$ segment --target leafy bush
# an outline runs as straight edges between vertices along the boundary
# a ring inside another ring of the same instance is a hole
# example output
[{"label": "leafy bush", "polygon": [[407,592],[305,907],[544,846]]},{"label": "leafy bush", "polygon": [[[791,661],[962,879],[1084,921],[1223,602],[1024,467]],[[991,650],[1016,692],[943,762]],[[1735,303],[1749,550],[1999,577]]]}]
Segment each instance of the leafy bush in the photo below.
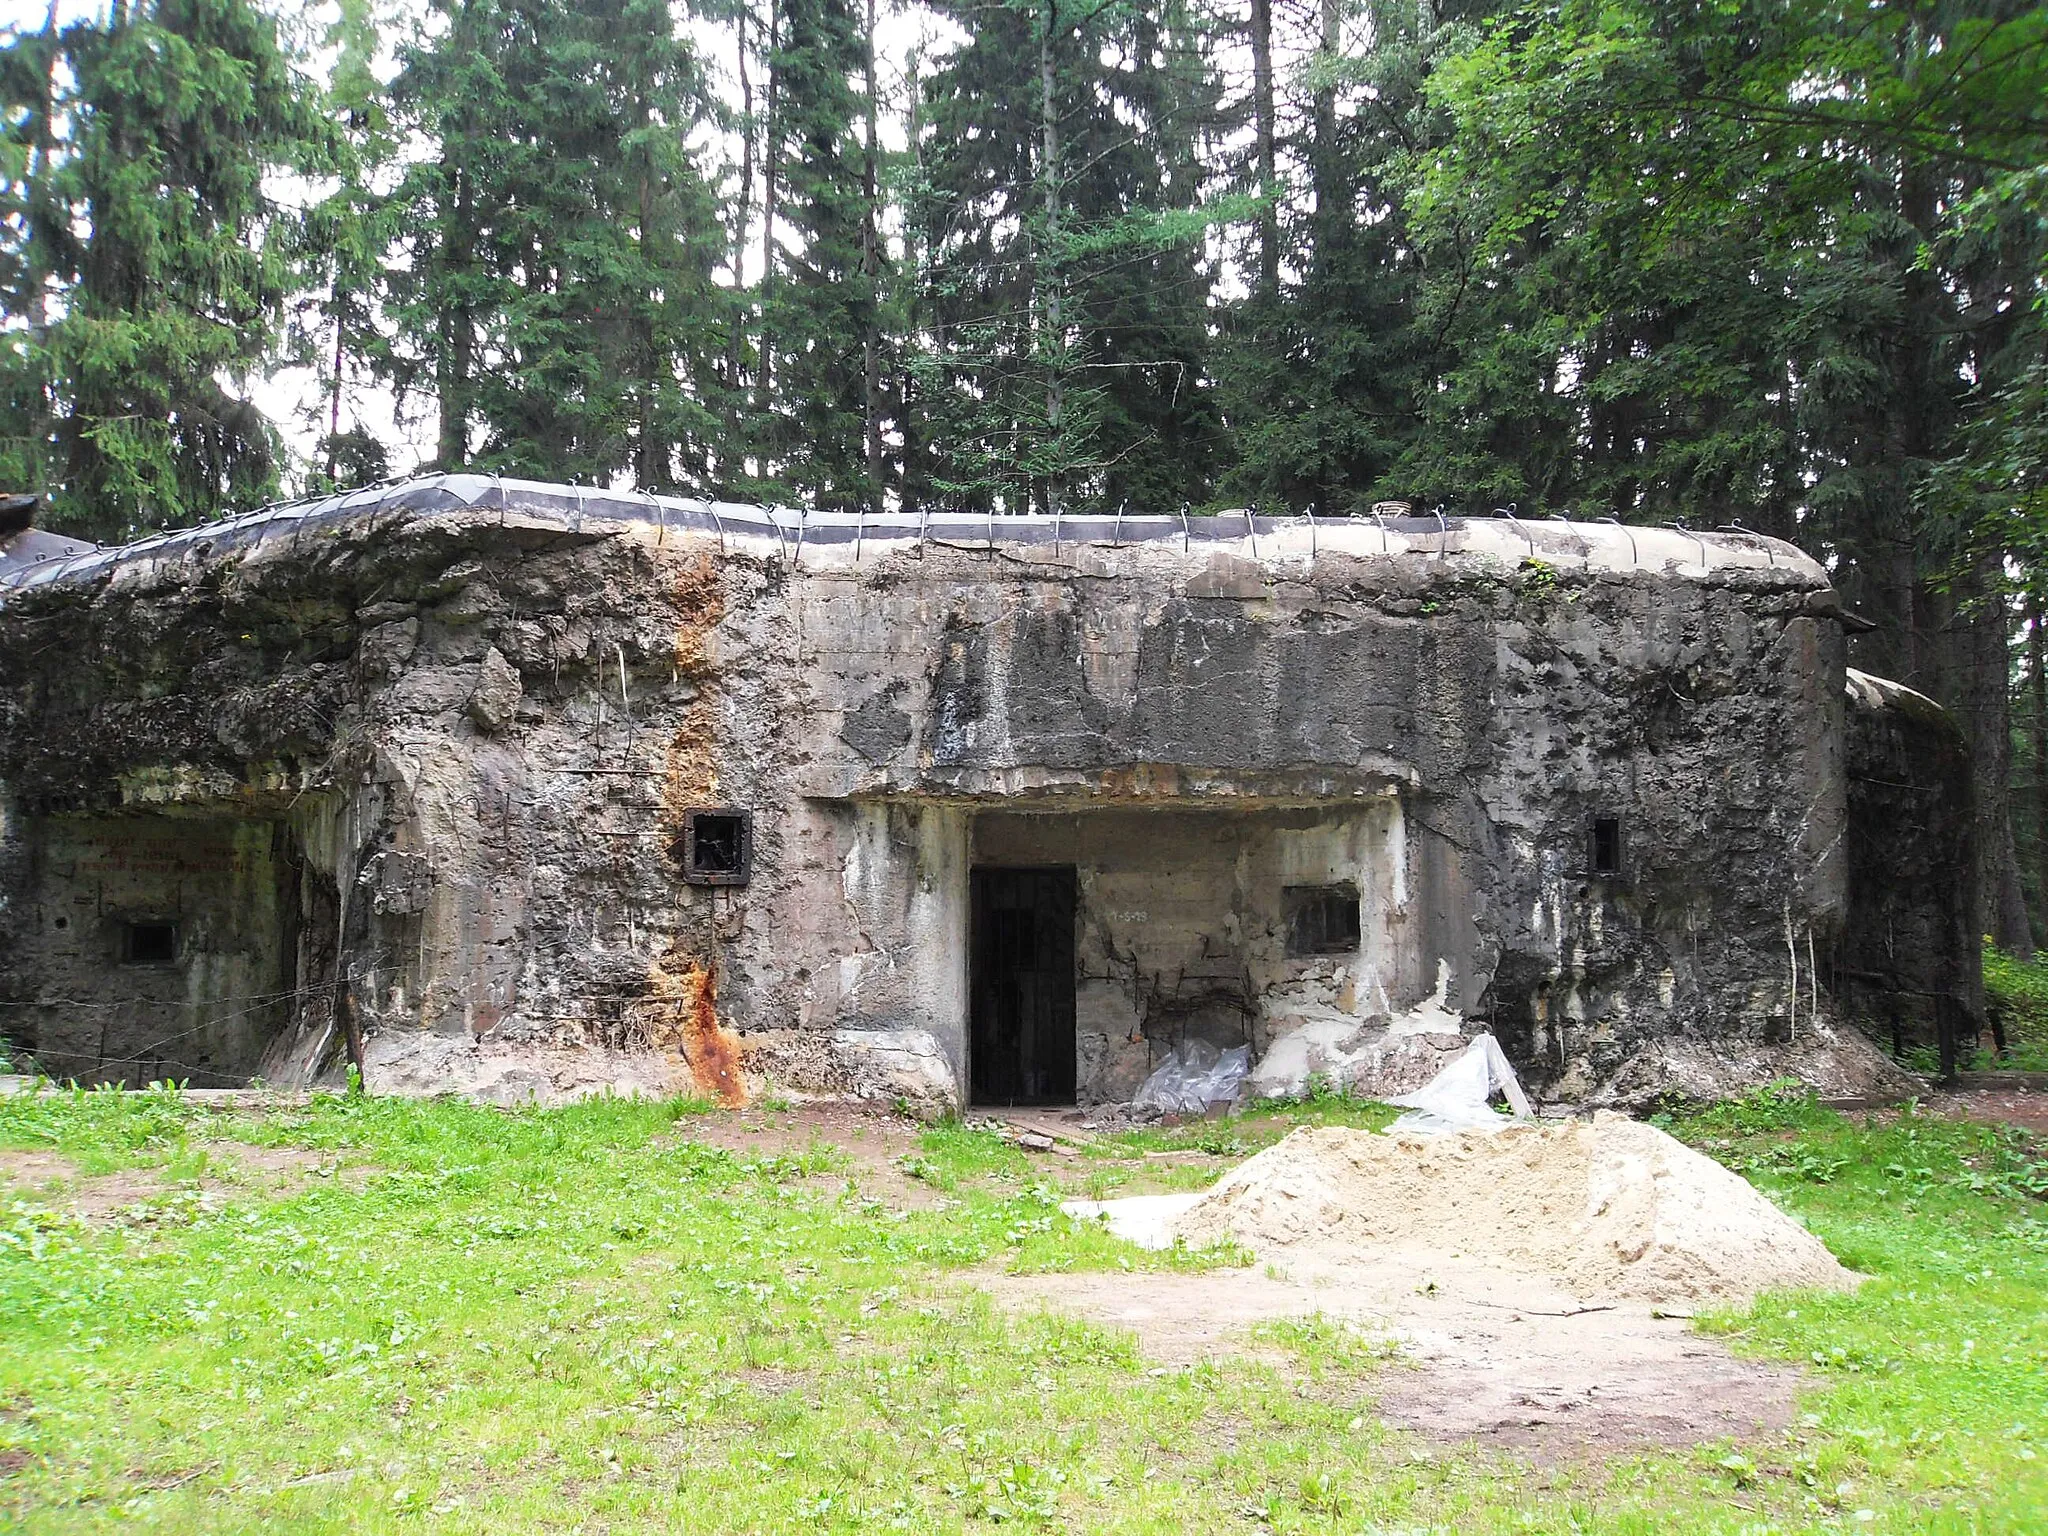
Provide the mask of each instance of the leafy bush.
[{"label": "leafy bush", "polygon": [[[1983,959],[1984,981],[1987,1006],[2003,1020],[2009,1055],[2002,1065],[2031,1070],[2048,1070],[2048,960],[2023,961],[2000,949],[1986,938]],[[1992,1062],[1972,1062],[1972,1066],[1991,1066]]]}]

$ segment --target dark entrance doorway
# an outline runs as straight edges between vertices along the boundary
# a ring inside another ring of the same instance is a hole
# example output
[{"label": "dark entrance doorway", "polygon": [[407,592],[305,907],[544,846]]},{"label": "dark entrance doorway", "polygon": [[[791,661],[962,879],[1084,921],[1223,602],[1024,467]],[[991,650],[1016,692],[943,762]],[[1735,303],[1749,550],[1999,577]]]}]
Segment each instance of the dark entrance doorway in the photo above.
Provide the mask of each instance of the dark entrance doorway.
[{"label": "dark entrance doorway", "polygon": [[1076,1031],[1075,926],[1077,883],[1073,867],[1016,869],[986,868],[972,870],[970,1085],[973,1103],[991,1105],[1032,1105],[1073,1102],[1076,1082]]}]

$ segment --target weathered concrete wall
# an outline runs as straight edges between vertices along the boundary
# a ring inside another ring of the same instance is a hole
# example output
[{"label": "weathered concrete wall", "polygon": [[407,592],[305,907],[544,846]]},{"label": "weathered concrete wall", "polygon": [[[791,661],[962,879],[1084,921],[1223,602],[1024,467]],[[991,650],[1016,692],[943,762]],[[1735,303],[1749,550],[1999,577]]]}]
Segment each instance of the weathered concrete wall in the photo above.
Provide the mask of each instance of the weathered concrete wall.
[{"label": "weathered concrete wall", "polygon": [[142,815],[53,818],[24,846],[14,888],[29,895],[11,912],[9,980],[0,1016],[0,1033],[52,1075],[93,1077],[135,1085],[174,1078],[210,1088],[246,1083],[266,1046],[292,1019],[298,925],[297,878],[281,823],[266,820]]},{"label": "weathered concrete wall", "polygon": [[1845,1014],[1899,1054],[1914,1048],[1938,1049],[1945,1020],[1964,1053],[1973,1048],[1984,1016],[1980,923],[1976,911],[1975,812],[1968,742],[1959,724],[1938,703],[1902,685],[1851,670],[1847,677],[1846,767],[1848,790],[1851,899],[1843,934],[1838,990]]},{"label": "weathered concrete wall", "polygon": [[[1018,521],[1009,538],[820,519],[805,531],[732,508],[679,512],[540,488],[449,480],[273,527],[181,540],[0,593],[0,779],[14,808],[0,843],[0,997],[29,998],[45,985],[30,910],[49,898],[40,863],[79,817],[281,817],[324,943],[299,946],[297,1019],[266,1059],[333,1073],[353,1021],[372,1085],[556,1096],[612,1084],[740,1096],[761,1083],[946,1103],[966,1082],[968,872],[979,862],[1073,863],[1083,874],[1081,1011],[1086,1092],[1122,1093],[1174,1032],[1241,1023],[1264,1055],[1291,1038],[1304,1064],[1376,1087],[1417,1069],[1394,1038],[1490,1024],[1541,1089],[1594,1100],[1726,1091],[1789,1070],[1831,1091],[1864,1091],[1884,1068],[1834,1021],[1809,956],[1830,951],[1844,912],[1841,638],[1824,572],[1789,548],[1743,537],[1501,524],[1142,527]],[[1286,886],[1344,882],[1361,893],[1359,954],[1290,960],[1278,924]],[[677,844],[690,808],[750,809],[756,862],[749,884],[699,887],[680,879]],[[1593,820],[1620,823],[1625,859],[1608,875],[1588,870]]]}]

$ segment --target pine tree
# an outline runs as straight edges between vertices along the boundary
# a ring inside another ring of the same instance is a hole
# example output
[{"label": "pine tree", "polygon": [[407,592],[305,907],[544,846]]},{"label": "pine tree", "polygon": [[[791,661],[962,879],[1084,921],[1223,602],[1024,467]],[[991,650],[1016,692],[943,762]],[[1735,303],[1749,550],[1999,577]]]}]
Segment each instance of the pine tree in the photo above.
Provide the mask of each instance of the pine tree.
[{"label": "pine tree", "polygon": [[[2038,356],[2044,224],[1986,210],[1987,183],[2038,156],[2038,103],[2048,91],[2048,17],[1995,3],[1911,16],[1809,0],[1746,6],[1740,19],[1644,5],[1568,4],[1500,30],[1446,71],[1440,88],[1457,121],[1454,141],[1429,174],[1431,294],[1454,354],[1428,393],[1431,440],[1419,457],[1463,471],[1463,484],[1523,488],[1539,505],[1642,518],[1748,516],[1829,556],[1842,592],[1880,626],[1854,643],[1858,662],[1921,688],[1955,707],[1974,743],[1985,928],[2016,949],[2030,946],[2007,806],[2009,617],[2001,587],[2011,554],[1994,517],[1942,515],[1943,468],[1966,509],[1998,494],[1970,468],[2005,432],[1973,433],[1971,421]],[[1541,402],[1540,431],[1498,432],[1512,414],[1514,400]]]},{"label": "pine tree", "polygon": [[1223,439],[1209,372],[1209,298],[1215,276],[1203,248],[1211,217],[1201,205],[1209,174],[1198,152],[1215,112],[1214,69],[1202,53],[1206,22],[1181,5],[1160,14],[1115,0],[1012,0],[1012,4],[946,8],[970,38],[927,82],[920,151],[923,195],[910,214],[928,269],[925,350],[915,369],[922,419],[907,429],[933,450],[932,494],[955,503],[1004,509],[1198,505],[1208,500]]},{"label": "pine tree", "polygon": [[712,279],[726,242],[686,138],[709,108],[700,65],[663,0],[439,0],[446,29],[408,50],[397,90],[402,119],[434,145],[400,188],[409,261],[394,275],[390,307],[400,342],[393,377],[412,393],[431,387],[441,415],[436,463],[600,484],[627,477],[649,490],[704,483],[712,477],[725,352],[722,304]]},{"label": "pine tree", "polygon": [[28,151],[11,165],[9,200],[22,211],[7,264],[9,330],[4,437],[15,474],[52,492],[51,524],[106,538],[190,523],[259,502],[276,490],[276,430],[234,387],[274,357],[293,276],[279,222],[262,189],[266,172],[305,164],[320,133],[310,88],[281,49],[274,23],[245,0],[117,0],[104,18],[8,39],[5,73],[11,134]]},{"label": "pine tree", "polygon": [[[1422,271],[1408,198],[1414,167],[1448,136],[1448,116],[1427,98],[1429,79],[1439,61],[1469,46],[1496,3],[1437,5],[1424,0],[1321,0],[1294,22],[1295,46],[1307,61],[1279,104],[1266,103],[1273,66],[1255,70],[1253,116],[1262,187],[1283,155],[1303,170],[1303,182],[1260,224],[1253,290],[1234,316],[1222,371],[1237,451],[1226,485],[1235,496],[1275,509],[1341,514],[1363,509],[1379,496],[1426,493],[1409,459],[1422,437],[1421,404],[1437,332],[1422,308]],[[1257,37],[1272,21],[1264,0],[1253,0],[1254,55],[1273,51]],[[1283,242],[1288,272],[1265,252],[1269,237]]]},{"label": "pine tree", "polygon": [[763,377],[772,382],[767,419],[757,424],[776,491],[829,509],[877,508],[884,488],[870,476],[868,354],[881,288],[870,231],[869,157],[857,130],[869,123],[867,34],[847,0],[778,0],[775,39],[768,58],[774,104],[766,138],[765,161],[775,169],[775,245],[763,280]]},{"label": "pine tree", "polygon": [[293,352],[311,363],[321,384],[313,423],[319,434],[309,485],[315,489],[351,488],[385,478],[391,469],[387,447],[353,420],[344,427],[344,410],[352,384],[368,384],[386,360],[379,301],[385,260],[391,246],[394,204],[379,194],[378,184],[397,152],[387,90],[373,69],[381,40],[372,0],[341,0],[324,40],[335,54],[322,100],[333,128],[321,168],[334,176],[336,188],[311,208],[298,234],[301,274],[319,285],[299,300],[292,335]]}]

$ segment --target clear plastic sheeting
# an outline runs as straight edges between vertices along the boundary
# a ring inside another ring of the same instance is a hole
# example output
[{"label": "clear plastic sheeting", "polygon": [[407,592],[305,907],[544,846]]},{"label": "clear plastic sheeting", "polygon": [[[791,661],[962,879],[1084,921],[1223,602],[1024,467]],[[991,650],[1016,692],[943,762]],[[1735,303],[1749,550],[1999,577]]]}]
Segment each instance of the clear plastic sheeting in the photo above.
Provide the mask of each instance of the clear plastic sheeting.
[{"label": "clear plastic sheeting", "polygon": [[1221,1050],[1207,1042],[1196,1040],[1170,1050],[1133,1099],[1133,1108],[1163,1114],[1205,1115],[1212,1104],[1234,1102],[1241,1094],[1250,1066],[1250,1047],[1242,1046]]},{"label": "clear plastic sheeting", "polygon": [[1394,1130],[1439,1134],[1467,1130],[1496,1131],[1511,1123],[1491,1107],[1496,1092],[1505,1100],[1515,1120],[1533,1120],[1533,1111],[1504,1052],[1490,1032],[1474,1037],[1467,1049],[1421,1088],[1409,1094],[1391,1098],[1385,1102],[1410,1110],[1393,1124]]}]

